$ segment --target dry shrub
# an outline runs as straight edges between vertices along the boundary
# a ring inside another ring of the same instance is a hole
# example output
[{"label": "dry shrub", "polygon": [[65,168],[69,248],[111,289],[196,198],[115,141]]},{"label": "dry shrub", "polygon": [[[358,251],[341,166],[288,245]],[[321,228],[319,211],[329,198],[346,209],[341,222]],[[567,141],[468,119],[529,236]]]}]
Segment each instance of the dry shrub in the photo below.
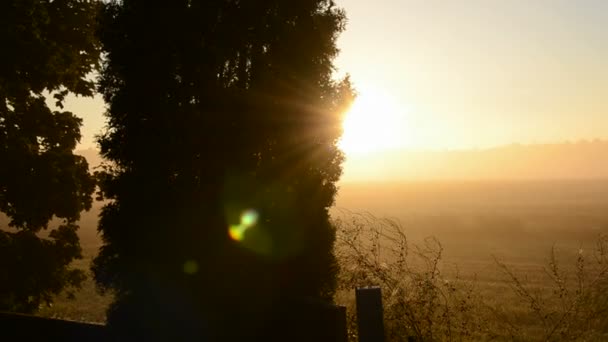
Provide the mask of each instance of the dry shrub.
[{"label": "dry shrub", "polygon": [[507,264],[495,258],[496,263],[506,277],[506,281],[519,299],[519,305],[527,310],[527,316],[532,317],[541,328],[534,334],[512,322],[514,318],[495,308],[491,309],[502,324],[502,334],[516,340],[527,340],[550,341],[560,340],[573,341],[604,340],[608,339],[608,254],[608,237],[600,236],[597,240],[595,248],[589,258],[581,247],[577,253],[573,265],[566,265],[558,261],[556,247],[552,248],[548,262],[544,268],[545,288],[533,288],[521,275],[517,275]]},{"label": "dry shrub", "polygon": [[408,241],[403,227],[395,220],[376,217],[368,213],[354,213],[341,210],[335,221],[337,229],[336,254],[341,266],[337,299],[338,303],[349,306],[349,338],[356,340],[356,323],[354,305],[354,287],[377,285],[383,289],[383,299],[386,341],[422,340],[426,341],[443,340],[447,341],[485,339],[489,337],[486,329],[478,310],[481,306],[480,298],[475,294],[474,282],[462,280],[456,271],[448,277],[442,270],[442,258],[443,248],[440,242],[433,237],[426,238],[421,244],[413,244]]},{"label": "dry shrub", "polygon": [[437,239],[430,237],[418,244],[408,241],[404,229],[396,220],[376,217],[368,213],[356,213],[341,210],[335,219],[337,230],[336,253],[341,266],[336,302],[347,306],[349,315],[349,339],[357,341],[356,313],[353,288],[376,285],[382,287],[386,341],[460,341],[464,340],[573,341],[608,340],[608,236],[600,236],[593,251],[578,250],[572,263],[568,264],[556,249],[552,249],[542,275],[534,274],[537,284],[528,279],[526,273],[519,274],[503,261],[493,258],[504,277],[504,284],[511,288],[516,298],[505,308],[490,300],[486,301],[480,296],[475,280],[465,280],[459,276],[457,267],[446,265],[442,262],[443,247]]}]

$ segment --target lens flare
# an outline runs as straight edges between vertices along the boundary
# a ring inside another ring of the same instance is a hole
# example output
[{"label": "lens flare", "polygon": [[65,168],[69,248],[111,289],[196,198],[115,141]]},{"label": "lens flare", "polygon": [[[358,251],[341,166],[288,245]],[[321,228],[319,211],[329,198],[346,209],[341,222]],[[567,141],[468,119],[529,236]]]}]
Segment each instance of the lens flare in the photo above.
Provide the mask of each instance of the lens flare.
[{"label": "lens flare", "polygon": [[228,232],[231,239],[235,240],[236,241],[240,241],[243,239],[246,228],[240,225],[231,225]]},{"label": "lens flare", "polygon": [[241,214],[240,220],[240,224],[236,225],[230,225],[228,231],[230,238],[236,241],[242,241],[247,230],[253,227],[257,223],[259,215],[256,211],[252,209],[248,209]]},{"label": "lens flare", "polygon": [[258,219],[258,214],[255,210],[249,209],[244,212],[241,217],[241,225],[243,225],[247,227],[250,227],[256,224]]},{"label": "lens flare", "polygon": [[198,271],[198,263],[194,260],[188,260],[184,263],[183,268],[183,272],[189,275],[193,275],[197,273]]}]

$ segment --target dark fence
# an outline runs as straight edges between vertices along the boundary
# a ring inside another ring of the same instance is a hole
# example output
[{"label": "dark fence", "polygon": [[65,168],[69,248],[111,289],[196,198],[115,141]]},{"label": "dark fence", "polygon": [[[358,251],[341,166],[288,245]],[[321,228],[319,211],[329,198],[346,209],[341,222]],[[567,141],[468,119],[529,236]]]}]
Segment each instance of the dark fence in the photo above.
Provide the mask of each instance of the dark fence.
[{"label": "dark fence", "polygon": [[291,303],[281,317],[276,318],[274,325],[280,333],[274,336],[273,340],[280,341],[307,341],[347,342],[347,333],[346,308],[315,300],[305,299],[303,300],[297,300]]},{"label": "dark fence", "polygon": [[[325,342],[347,342],[346,308],[310,299],[302,299],[287,302],[284,308],[280,309],[272,319],[272,325],[263,341],[283,341],[302,342],[306,341]],[[124,340],[118,336],[112,337],[106,326],[99,324],[94,324],[38,317],[27,315],[0,312],[0,340],[5,341],[65,341],[69,342],[84,341],[91,342]],[[384,342],[383,313],[381,291],[378,287],[357,288],[356,295],[359,342]],[[187,336],[176,336],[175,341],[183,340]],[[240,329],[237,322],[233,329]]]},{"label": "dark fence", "polygon": [[104,325],[45,318],[11,313],[4,313],[0,312],[0,339],[3,341],[65,341],[69,342],[84,341],[90,342],[107,341],[106,330]]},{"label": "dark fence", "polygon": [[[308,299],[290,301],[285,307],[278,310],[271,320],[271,327],[261,336],[256,336],[248,340],[281,341],[347,342],[346,315],[346,308]],[[0,313],[0,340],[5,341],[89,341],[93,342],[102,341],[123,341],[120,335],[112,335],[108,328],[103,325],[69,321],[9,313]],[[189,336],[175,336],[174,341],[188,340]],[[239,325],[236,321],[232,329],[239,329]],[[155,336],[149,336],[146,341],[155,340]]]},{"label": "dark fence", "polygon": [[382,295],[380,287],[365,287],[356,289],[357,318],[359,342],[379,342],[384,341],[384,331],[383,314]]}]

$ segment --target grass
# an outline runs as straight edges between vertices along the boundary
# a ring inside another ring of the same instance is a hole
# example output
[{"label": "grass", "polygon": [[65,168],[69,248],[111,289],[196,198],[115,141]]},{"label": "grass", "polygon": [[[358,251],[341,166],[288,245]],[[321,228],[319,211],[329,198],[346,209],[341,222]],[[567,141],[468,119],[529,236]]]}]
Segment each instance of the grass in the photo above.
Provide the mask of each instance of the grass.
[{"label": "grass", "polygon": [[[608,191],[604,184],[568,182],[563,186],[558,183],[490,185],[475,185],[459,184],[449,187],[431,184],[415,185],[407,184],[401,187],[374,184],[370,189],[342,187],[337,205],[342,207],[368,209],[379,217],[395,217],[401,231],[410,247],[409,267],[420,277],[430,275],[428,266],[413,245],[425,248],[425,237],[435,236],[441,244],[441,257],[433,274],[439,273],[430,287],[437,296],[423,296],[424,291],[417,291],[419,303],[438,303],[434,312],[420,310],[418,317],[435,317],[435,322],[446,322],[446,317],[439,317],[447,302],[441,298],[441,291],[450,291],[450,286],[456,286],[458,292],[450,298],[449,312],[459,314],[451,322],[461,325],[451,332],[452,340],[513,340],[536,341],[565,339],[558,334],[547,337],[547,330],[527,299],[515,286],[519,281],[529,294],[544,298],[543,312],[559,312],[560,302],[556,290],[555,277],[551,277],[551,255],[553,249],[555,260],[573,289],[569,298],[576,298],[575,282],[580,248],[590,264],[586,270],[593,274],[592,262],[598,235],[608,232]],[[39,315],[94,322],[104,322],[105,311],[112,298],[101,296],[95,291],[94,282],[89,278],[73,300],[60,295],[51,308],[42,308]],[[100,244],[96,231],[96,210],[84,215],[81,224],[81,237],[85,257],[74,265],[87,270]],[[348,316],[354,317],[354,287],[360,285],[373,285],[382,284],[377,276],[367,278],[355,277],[356,281],[347,282],[343,279],[335,300],[348,307]],[[442,324],[431,324],[435,340],[450,340]],[[601,330],[594,331],[586,329],[588,340],[608,340]],[[394,334],[394,340],[412,333],[407,325],[405,330]],[[385,317],[399,323],[398,312],[389,313]],[[376,248],[370,244],[374,239],[362,238],[365,248]],[[381,260],[372,260],[382,271],[391,264],[382,265]],[[389,303],[390,292],[384,289],[385,305]],[[351,337],[356,336],[356,328],[351,320]],[[354,264],[345,261],[343,269],[348,270]],[[582,303],[581,310],[592,309],[591,305]],[[376,243],[387,243],[386,239],[376,238]],[[420,332],[428,328],[428,322],[420,327]]]},{"label": "grass", "polygon": [[112,301],[112,297],[110,294],[102,295],[97,292],[93,276],[89,270],[91,261],[97,253],[98,249],[98,245],[85,245],[83,249],[83,259],[74,262],[73,267],[85,270],[87,273],[87,279],[82,283],[82,288],[74,293],[74,296],[64,293],[57,296],[52,304],[41,308],[37,315],[45,317],[95,323],[105,323],[106,319],[106,311]]},{"label": "grass", "polygon": [[[544,341],[563,340],[594,340],[607,338],[607,320],[603,318],[608,310],[608,238],[600,235],[594,242],[562,243],[559,248],[554,245],[544,250],[549,235],[537,241],[535,249],[533,241],[523,240],[527,245],[519,249],[514,241],[506,241],[503,247],[515,261],[489,254],[484,257],[477,251],[452,251],[451,257],[446,256],[446,249],[434,238],[412,241],[407,238],[404,228],[396,220],[377,218],[372,215],[342,211],[337,217],[338,239],[336,250],[343,267],[340,279],[340,290],[336,297],[337,302],[348,307],[350,314],[350,337],[356,342],[355,312],[353,287],[379,284],[384,291],[384,306],[387,341],[406,341],[408,336],[427,341],[496,340]],[[491,240],[478,239],[469,245],[474,249],[477,244],[493,244]]]}]

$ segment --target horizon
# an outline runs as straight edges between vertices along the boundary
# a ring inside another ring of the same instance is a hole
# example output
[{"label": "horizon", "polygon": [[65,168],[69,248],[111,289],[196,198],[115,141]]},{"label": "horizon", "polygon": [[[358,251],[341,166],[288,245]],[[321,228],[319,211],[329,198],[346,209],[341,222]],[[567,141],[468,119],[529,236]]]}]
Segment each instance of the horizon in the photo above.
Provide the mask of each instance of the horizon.
[{"label": "horizon", "polygon": [[[480,149],[436,150],[397,149],[362,155],[348,156],[344,163],[344,171],[339,183],[344,184],[360,183],[463,182],[488,181],[492,182],[517,181],[601,180],[608,179],[608,139],[596,139],[571,142],[567,141],[547,144],[512,144]],[[75,152],[86,157],[92,169],[101,161],[98,148],[91,147],[87,149],[79,149]]]},{"label": "horizon", "polygon": [[[497,145],[491,145],[480,147],[465,147],[447,148],[433,147],[419,148],[405,147],[389,149],[384,150],[382,153],[405,152],[441,152],[484,151],[512,147],[525,147],[544,146],[567,145],[594,144],[599,143],[599,144],[608,143],[608,138],[581,138],[583,139],[571,140],[559,140],[543,142],[529,142],[527,143],[515,142]],[[99,150],[96,144],[86,146],[82,144],[79,144],[74,151]]]}]

